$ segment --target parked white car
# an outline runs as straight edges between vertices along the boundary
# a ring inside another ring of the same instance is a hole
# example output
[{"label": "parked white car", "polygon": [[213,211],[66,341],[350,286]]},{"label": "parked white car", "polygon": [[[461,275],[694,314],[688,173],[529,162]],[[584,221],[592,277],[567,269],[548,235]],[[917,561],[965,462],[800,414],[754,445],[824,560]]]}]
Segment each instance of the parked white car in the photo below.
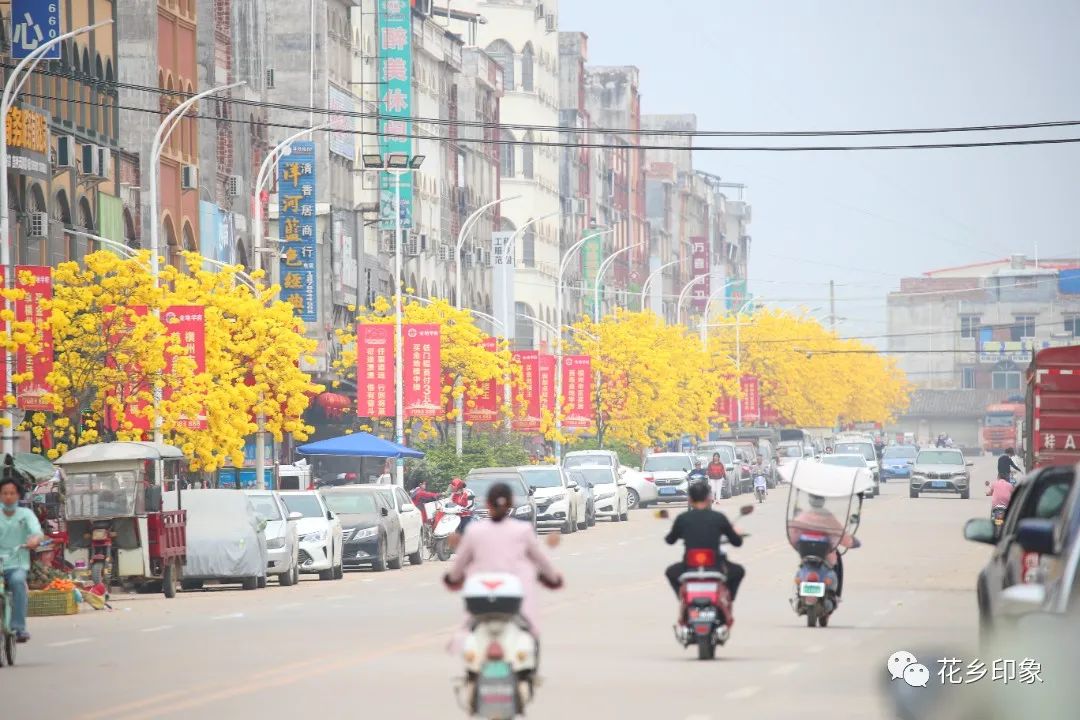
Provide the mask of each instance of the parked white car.
[{"label": "parked white car", "polygon": [[563,456],[562,464],[564,468],[569,469],[585,466],[601,465],[611,467],[617,470],[620,466],[620,462],[618,456],[614,451],[595,449],[593,450],[583,450],[567,452]]},{"label": "parked white car", "polygon": [[628,492],[625,479],[619,476],[616,468],[608,465],[583,465],[573,468],[593,484],[596,512],[599,517],[609,517],[613,522],[626,521],[629,517]]},{"label": "parked white car", "polygon": [[329,509],[321,495],[316,491],[287,491],[279,493],[290,513],[299,513],[303,516],[295,521],[299,543],[299,560],[301,573],[318,573],[320,580],[340,579],[343,575],[343,537],[341,521]]},{"label": "parked white car", "polygon": [[396,486],[378,486],[386,502],[397,511],[405,541],[405,549],[410,565],[420,565],[423,561],[423,549],[422,536],[423,522],[421,513],[403,488]]},{"label": "parked white car", "polygon": [[639,507],[644,508],[656,503],[658,499],[657,487],[654,480],[646,473],[636,468],[629,468],[625,466],[619,466],[623,479],[627,482],[628,498],[628,503],[631,510]]},{"label": "parked white car", "polygon": [[517,468],[532,491],[532,497],[536,504],[537,512],[537,526],[542,527],[558,527],[564,535],[587,527],[586,498],[578,484],[569,478],[563,468],[557,465],[532,465]]},{"label": "parked white car", "polygon": [[643,471],[646,475],[652,477],[657,487],[658,498],[660,502],[688,502],[688,475],[694,467],[695,458],[688,453],[677,452],[652,453],[644,459]]},{"label": "parked white car", "polygon": [[295,585],[299,580],[299,544],[296,523],[301,516],[288,510],[278,493],[268,490],[245,490],[259,518],[267,523],[264,530],[268,558],[267,567],[267,576],[274,576],[282,586]]}]

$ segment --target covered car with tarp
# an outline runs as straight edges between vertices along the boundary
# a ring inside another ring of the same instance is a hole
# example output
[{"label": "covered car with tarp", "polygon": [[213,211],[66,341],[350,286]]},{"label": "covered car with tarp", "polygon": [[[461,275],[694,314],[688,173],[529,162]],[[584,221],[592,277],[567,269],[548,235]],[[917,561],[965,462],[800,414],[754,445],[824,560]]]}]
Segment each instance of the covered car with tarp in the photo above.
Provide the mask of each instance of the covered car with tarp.
[{"label": "covered car with tarp", "polygon": [[[184,508],[187,513],[187,559],[181,585],[184,590],[200,589],[205,581],[216,581],[220,583],[239,583],[246,590],[266,585],[267,555],[265,536],[265,521],[260,518],[247,495],[243,492],[215,489],[186,490],[183,495]],[[166,497],[166,509],[174,509],[176,501],[171,494]]]}]

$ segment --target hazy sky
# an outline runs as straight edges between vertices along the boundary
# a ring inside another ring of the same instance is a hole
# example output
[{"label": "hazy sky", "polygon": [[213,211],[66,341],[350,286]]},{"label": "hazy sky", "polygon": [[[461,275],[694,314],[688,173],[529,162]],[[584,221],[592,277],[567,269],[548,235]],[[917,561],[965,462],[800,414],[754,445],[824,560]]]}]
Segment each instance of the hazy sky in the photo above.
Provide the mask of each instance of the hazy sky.
[{"label": "hazy sky", "polygon": [[[1076,0],[910,0],[900,3],[877,0],[560,0],[560,28],[588,33],[590,64],[639,66],[644,113],[696,113],[700,130],[844,129],[951,126],[1080,119],[1080,2]],[[899,276],[1018,253],[1077,257],[1080,252],[1080,144],[1029,147],[882,152],[785,154],[696,152],[696,167],[748,185],[753,212],[750,278],[753,292],[763,298],[791,300],[810,308],[827,305],[827,281],[837,281],[838,315],[849,318],[839,326],[847,334],[884,333],[884,292],[897,287]],[[1012,134],[1008,137],[1080,137],[1080,127]],[[969,134],[926,138],[1004,139],[1005,135]],[[735,144],[731,139],[712,138],[698,144]]]}]

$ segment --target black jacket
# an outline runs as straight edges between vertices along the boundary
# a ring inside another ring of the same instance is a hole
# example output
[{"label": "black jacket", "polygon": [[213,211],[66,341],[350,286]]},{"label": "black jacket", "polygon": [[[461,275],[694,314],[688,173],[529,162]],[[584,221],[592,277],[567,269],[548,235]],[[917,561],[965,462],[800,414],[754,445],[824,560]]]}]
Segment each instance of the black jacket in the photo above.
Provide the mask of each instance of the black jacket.
[{"label": "black jacket", "polygon": [[692,509],[678,515],[664,541],[670,545],[682,540],[686,549],[711,549],[722,555],[720,548],[721,538],[726,537],[731,544],[736,547],[741,546],[743,541],[724,514],[711,509]]}]

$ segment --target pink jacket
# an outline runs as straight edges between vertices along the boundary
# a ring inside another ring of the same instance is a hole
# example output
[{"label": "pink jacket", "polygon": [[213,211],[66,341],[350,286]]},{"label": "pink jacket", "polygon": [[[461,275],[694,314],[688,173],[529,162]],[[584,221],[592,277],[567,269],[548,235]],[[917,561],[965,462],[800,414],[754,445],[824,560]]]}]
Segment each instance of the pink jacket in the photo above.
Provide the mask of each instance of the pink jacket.
[{"label": "pink jacket", "polygon": [[1013,485],[1009,482],[999,478],[993,482],[987,490],[986,494],[991,496],[992,500],[992,506],[1008,506],[1014,489]]},{"label": "pink jacket", "polygon": [[852,547],[854,543],[854,538],[846,532],[844,527],[829,511],[817,511],[812,509],[801,512],[792,519],[789,525],[789,540],[794,547],[797,542],[802,531],[825,533],[829,538],[834,548],[825,559],[829,565],[835,566],[837,559],[835,548],[840,546]]},{"label": "pink jacket", "polygon": [[542,573],[547,579],[557,579],[559,574],[543,551],[530,523],[508,518],[498,522],[487,520],[474,521],[469,526],[457,548],[452,567],[448,575],[452,580],[460,580],[477,573],[509,573],[519,578],[525,587],[521,614],[533,627],[537,627],[536,599],[538,582],[537,575]]}]

